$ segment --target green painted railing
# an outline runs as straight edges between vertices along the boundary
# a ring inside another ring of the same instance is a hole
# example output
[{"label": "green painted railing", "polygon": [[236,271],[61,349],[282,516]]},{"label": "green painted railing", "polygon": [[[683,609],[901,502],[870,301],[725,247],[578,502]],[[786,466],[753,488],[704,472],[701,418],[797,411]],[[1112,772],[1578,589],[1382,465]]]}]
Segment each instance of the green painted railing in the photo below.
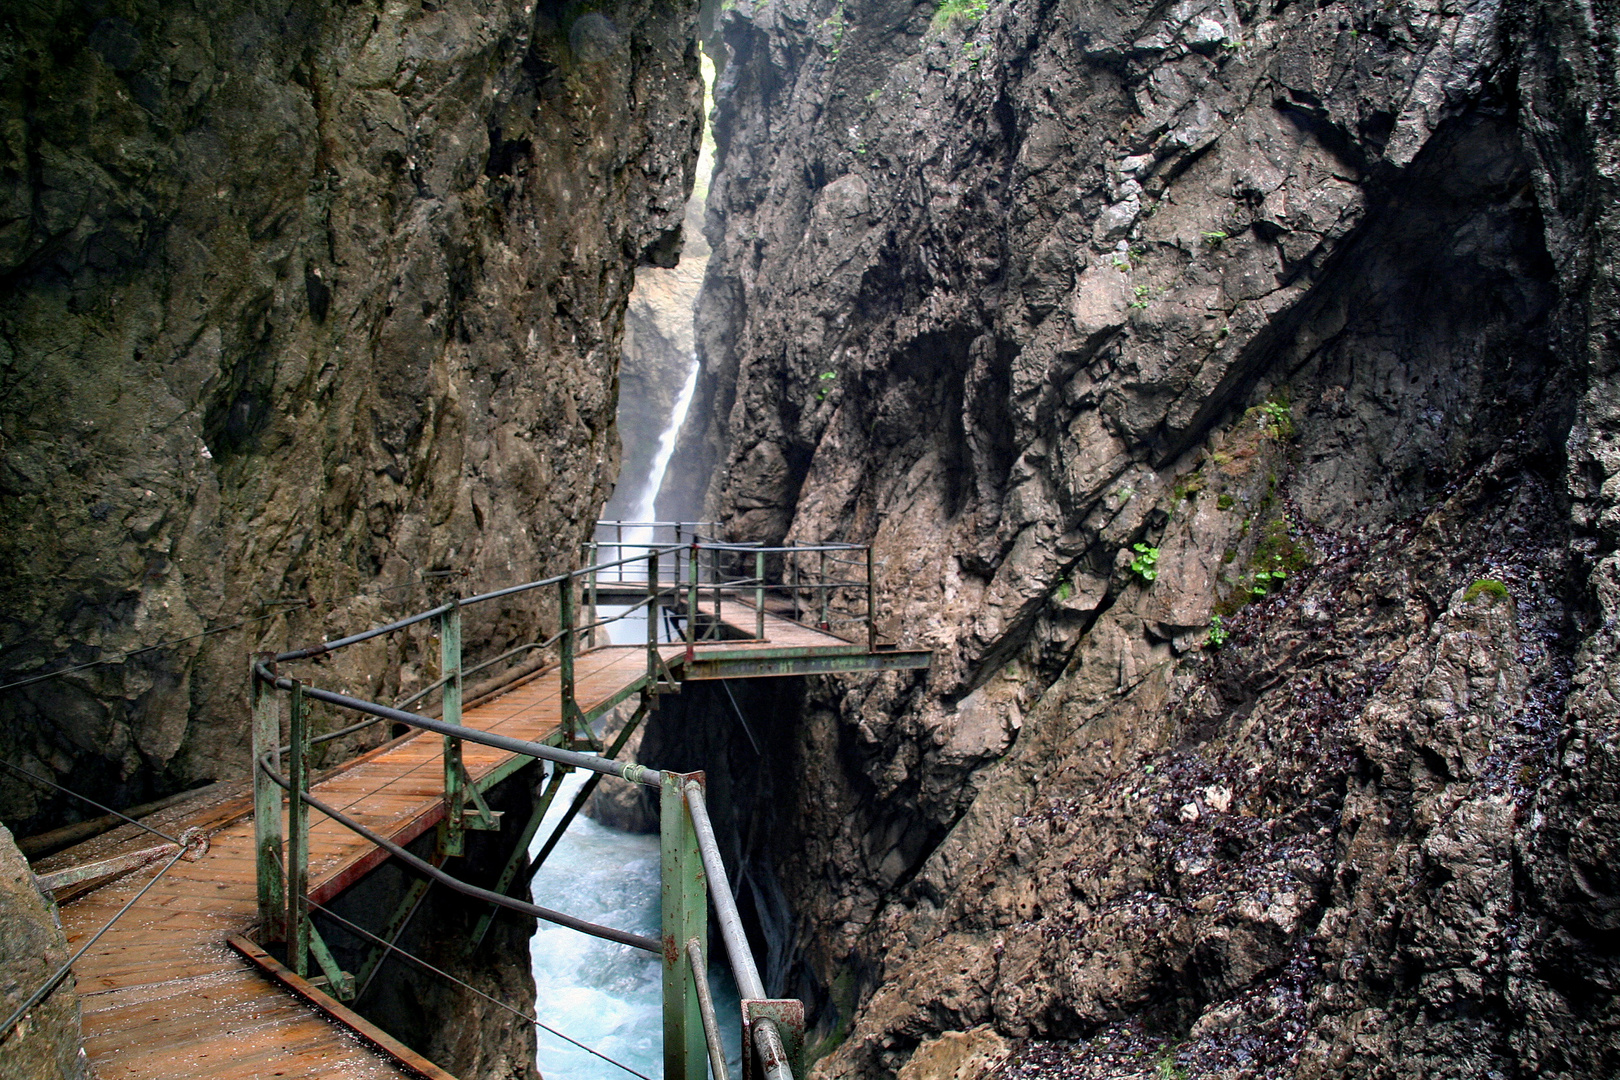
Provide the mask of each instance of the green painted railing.
[{"label": "green painted railing", "polygon": [[[676,688],[676,677],[662,657],[660,618],[678,621],[689,661],[700,643],[721,637],[725,597],[752,600],[755,639],[764,640],[767,602],[774,598],[779,614],[829,630],[842,622],[865,623],[868,648],[876,648],[874,564],[869,546],[847,544],[770,547],[718,542],[704,536],[705,523],[602,523],[580,570],[464,598],[454,596],[426,612],[308,648],[255,656],[250,664],[260,936],[287,944],[288,964],[300,976],[310,975],[312,958],[330,992],[345,1001],[363,994],[434,882],[490,905],[468,948],[481,942],[496,909],[505,908],[659,954],[663,965],[665,1078],[728,1080],[707,980],[708,910],[713,902],[738,988],[746,1062],[771,1080],[803,1078],[803,1003],[767,998],[748,945],[704,801],[704,774],[661,772],[614,760],[660,694]],[[591,923],[507,895],[542,865],[603,775],[656,788],[661,792],[662,930],[660,941]],[[431,861],[414,855],[310,795],[309,757],[313,747],[386,720],[441,734],[445,810]],[[418,877],[389,919],[357,975],[342,970],[311,918],[308,877],[310,808],[324,814],[392,854]],[[440,677],[392,707],[312,686],[282,673],[282,667],[431,621],[438,626]],[[555,646],[562,705],[560,729],[544,742],[525,741],[465,727],[462,720],[467,675]],[[500,830],[502,823],[483,792],[533,760],[550,761],[553,772],[492,891],[459,881],[442,868],[449,859],[463,854],[467,830]],[[560,630],[549,638],[512,649],[471,668],[463,668],[463,614],[472,606],[543,588],[556,588]],[[583,712],[576,697],[575,659],[601,628],[646,611],[645,673],[622,693]],[[531,864],[527,851],[565,776],[577,768],[593,773]],[[517,756],[475,784],[461,761],[465,741],[503,749]],[[609,749],[598,743],[591,722],[638,690],[641,703]],[[310,701],[362,714],[367,719],[317,737],[310,732]],[[629,585],[642,597],[616,616],[597,617],[604,590],[623,597]],[[674,531],[675,544],[625,537],[625,530]],[[411,711],[436,690],[440,695],[438,718]],[[835,617],[864,598],[864,613]],[[286,701],[288,742],[282,743],[282,701]],[[864,569],[864,581],[850,576],[841,567]],[[287,795],[285,836],[282,824],[283,791]]]}]

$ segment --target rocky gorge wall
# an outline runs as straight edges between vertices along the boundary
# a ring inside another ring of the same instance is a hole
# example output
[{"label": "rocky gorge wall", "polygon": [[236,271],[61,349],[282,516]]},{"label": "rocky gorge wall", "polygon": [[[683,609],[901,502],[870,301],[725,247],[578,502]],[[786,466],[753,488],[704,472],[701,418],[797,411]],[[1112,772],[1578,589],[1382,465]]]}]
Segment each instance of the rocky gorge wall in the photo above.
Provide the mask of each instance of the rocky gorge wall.
[{"label": "rocky gorge wall", "polygon": [[[0,691],[0,756],[122,805],[246,767],[245,658],[251,650],[305,644],[420,610],[444,594],[539,578],[571,564],[615,477],[618,343],[635,266],[674,264],[698,147],[701,105],[694,5],[650,0],[414,3],[227,0],[213,4],[111,1],[6,5],[0,28],[0,684],[76,667],[77,671]],[[320,680],[386,700],[420,683],[431,647],[423,634],[353,649],[326,665]],[[471,648],[532,635],[551,616],[537,599],[468,614]],[[71,818],[78,810],[0,776],[0,816],[26,834]]]},{"label": "rocky gorge wall", "polygon": [[667,499],[700,501],[741,540],[870,539],[883,568],[882,631],[936,650],[928,674],[814,680],[774,761],[795,775],[775,840],[796,962],[776,989],[817,1005],[822,1076],[1302,1076],[1611,1076],[1620,1066],[1614,841],[1620,804],[1615,644],[1620,397],[1615,338],[1614,40],[1614,6],[1537,3],[1112,4],[774,0],[724,10],[708,269],[696,329],[703,374]]}]

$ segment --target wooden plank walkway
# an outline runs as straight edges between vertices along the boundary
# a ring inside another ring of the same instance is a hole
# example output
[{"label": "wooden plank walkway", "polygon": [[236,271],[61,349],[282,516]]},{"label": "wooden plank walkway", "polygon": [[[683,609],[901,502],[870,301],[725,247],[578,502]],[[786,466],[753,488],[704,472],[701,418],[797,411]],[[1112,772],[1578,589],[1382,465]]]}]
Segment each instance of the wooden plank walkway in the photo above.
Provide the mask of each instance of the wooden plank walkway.
[{"label": "wooden plank walkway", "polygon": [[[199,861],[179,861],[75,966],[87,1053],[99,1080],[279,1077],[373,1078],[415,1075],[269,981],[226,946],[227,936],[241,933],[257,916],[252,817],[216,810],[209,850]],[[315,785],[315,795],[401,845],[431,829],[443,816],[441,740],[420,731],[361,756]],[[463,713],[466,726],[539,742],[558,728],[561,710],[559,674],[553,669]],[[318,903],[328,900],[381,862],[386,855],[340,825],[312,812],[310,874],[311,894]],[[589,711],[645,677],[646,646],[609,646],[583,653],[576,659],[576,700]],[[156,873],[158,864],[67,903],[60,912],[71,948],[91,936]],[[787,647],[849,650],[849,642],[768,614],[766,642],[731,641],[700,643],[698,655]],[[475,781],[514,761],[512,754],[465,742],[462,758]],[[751,629],[753,609],[726,601],[727,621]],[[667,663],[679,670],[686,648],[678,643],[659,647]]]}]

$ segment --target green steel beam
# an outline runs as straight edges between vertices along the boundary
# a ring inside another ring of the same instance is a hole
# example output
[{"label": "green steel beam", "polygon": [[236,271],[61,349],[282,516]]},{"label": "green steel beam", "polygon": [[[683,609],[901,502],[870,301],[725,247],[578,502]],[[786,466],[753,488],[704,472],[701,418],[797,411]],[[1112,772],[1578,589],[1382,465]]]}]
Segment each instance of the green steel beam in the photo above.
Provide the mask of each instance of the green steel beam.
[{"label": "green steel beam", "polygon": [[282,918],[285,908],[285,883],[282,869],[283,841],[282,812],[282,792],[258,766],[263,757],[279,758],[280,734],[280,703],[276,691],[255,677],[254,666],[267,657],[257,654],[249,659],[250,696],[253,720],[252,736],[255,843],[257,867],[257,895],[260,932],[264,941],[278,941],[284,937]]},{"label": "green steel beam", "polygon": [[[439,825],[437,851],[444,856],[458,856],[464,853],[464,817],[462,810],[465,800],[463,785],[466,775],[463,763],[461,740],[448,736],[442,736],[445,817]],[[441,676],[446,680],[442,690],[442,718],[447,724],[462,724],[461,647],[461,615],[458,603],[440,616]]]},{"label": "green steel beam", "polygon": [[309,810],[300,797],[309,787],[308,759],[308,712],[304,704],[302,683],[294,679],[289,700],[289,742],[288,781],[287,901],[285,915],[290,968],[300,977],[308,976],[309,931],[308,908]]},{"label": "green steel beam", "polygon": [[816,651],[808,651],[799,655],[778,657],[736,656],[728,658],[712,658],[700,653],[697,658],[684,664],[680,673],[685,681],[696,681],[778,676],[923,669],[929,666],[932,653],[924,651],[904,651],[846,654],[829,654]]},{"label": "green steel beam", "polygon": [[355,996],[355,979],[353,975],[342,970],[320,934],[306,914],[303,935],[307,940],[309,951],[314,955],[326,978],[328,987],[334,996],[343,1001],[352,1000]]},{"label": "green steel beam", "polygon": [[708,1080],[707,1046],[693,970],[685,957],[685,943],[690,939],[707,942],[708,885],[695,830],[683,790],[688,781],[703,782],[703,773],[682,774],[664,771],[661,793],[661,845],[664,1055],[663,1080]]}]

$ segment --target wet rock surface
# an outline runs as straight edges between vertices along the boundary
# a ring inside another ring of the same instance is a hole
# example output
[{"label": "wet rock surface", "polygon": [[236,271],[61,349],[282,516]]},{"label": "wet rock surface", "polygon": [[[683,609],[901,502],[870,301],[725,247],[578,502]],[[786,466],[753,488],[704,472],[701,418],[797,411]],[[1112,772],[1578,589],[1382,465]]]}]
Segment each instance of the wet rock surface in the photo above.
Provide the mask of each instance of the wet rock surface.
[{"label": "wet rock surface", "polygon": [[[0,826],[0,1008],[7,1019],[70,957],[68,946],[53,904],[39,892],[27,863],[8,830]],[[91,1075],[84,1056],[80,1027],[80,1003],[71,974],[51,994],[28,1013],[0,1042],[0,1073],[16,1080],[83,1080]]]},{"label": "wet rock surface", "polygon": [[798,794],[775,839],[796,961],[774,988],[815,1002],[822,1076],[891,1076],[935,1058],[943,1035],[987,1028],[1015,1043],[997,1076],[1609,1076],[1620,1064],[1614,995],[1615,647],[1616,291],[1602,252],[1615,239],[1611,130],[1587,105],[1615,90],[1597,42],[1613,14],[1545,5],[927,5],[789,0],[723,13],[711,258],[697,325],[703,368],[680,484],[745,540],[872,539],[882,568],[881,630],[937,650],[929,674],[814,680],[780,761]]},{"label": "wet rock surface", "polygon": [[[245,655],[319,641],[429,607],[444,594],[539,578],[571,564],[617,473],[614,403],[623,314],[636,265],[672,265],[699,140],[695,6],[634,0],[581,7],[497,2],[259,5],[226,3],[10,4],[0,16],[0,297],[0,683],[108,659],[114,661],[0,693],[0,756],[121,805],[246,770]],[[360,647],[329,660],[315,679],[388,701],[430,680],[436,648],[423,633]],[[533,637],[553,617],[537,598],[468,613],[468,648]],[[70,820],[78,809],[0,777],[0,816],[27,834]]]}]

